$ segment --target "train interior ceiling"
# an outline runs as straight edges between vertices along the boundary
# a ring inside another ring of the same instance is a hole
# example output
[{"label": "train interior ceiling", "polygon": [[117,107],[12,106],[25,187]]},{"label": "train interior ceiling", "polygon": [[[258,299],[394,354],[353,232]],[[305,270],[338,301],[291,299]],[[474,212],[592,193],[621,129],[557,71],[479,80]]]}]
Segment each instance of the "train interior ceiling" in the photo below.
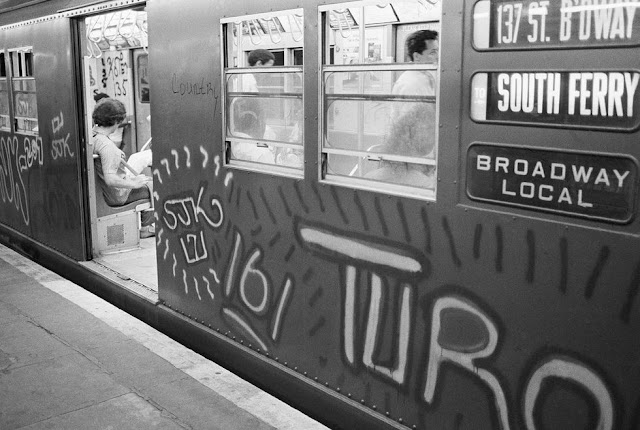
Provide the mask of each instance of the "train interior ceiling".
[{"label": "train interior ceiling", "polygon": [[[148,64],[148,34],[147,15],[144,5],[133,8],[116,10],[86,17],[80,23],[84,99],[87,142],[91,142],[92,122],[91,114],[100,96],[107,95],[120,101],[126,106],[128,117],[111,138],[122,150],[127,158],[133,153],[145,148],[152,148]],[[404,61],[404,38],[415,29],[439,29],[440,7],[424,8],[408,2],[394,2],[379,5],[331,10],[328,14],[328,63],[336,66],[369,63],[399,63]],[[92,260],[82,263],[91,269],[151,299],[157,300],[158,287],[155,237],[140,238],[140,215],[135,208],[127,207],[120,211],[106,205],[97,186],[92,151],[87,150],[89,202],[91,218]],[[246,17],[235,17],[223,26],[228,40],[225,63],[227,69],[248,67],[248,54],[259,47],[274,53],[274,66],[294,67],[303,65],[303,41],[304,25],[302,13],[287,13],[278,11]],[[289,100],[282,106],[274,107],[268,126],[279,134],[298,137],[285,139],[290,145],[275,158],[289,160],[288,166],[300,170],[302,165],[301,133],[300,122],[290,120],[286,113],[302,107]],[[371,111],[386,109],[384,102],[373,107],[360,101],[354,111],[365,118],[364,122],[343,115],[330,116],[342,107],[338,102],[329,109],[329,128],[333,135],[353,134],[351,123],[359,123],[360,134],[368,133],[369,139],[380,127],[380,114]],[[368,91],[394,82],[385,73],[375,77],[373,72],[363,73],[335,73],[331,80],[333,86],[342,78],[343,91],[353,91],[352,84],[370,86]],[[301,93],[302,76],[292,81],[286,73],[258,75],[258,90],[268,92],[278,87]],[[365,168],[363,158],[331,154],[329,168],[339,175],[362,176]],[[242,135],[232,119],[227,118],[227,140],[233,140],[234,134]],[[354,152],[371,149],[357,147]],[[227,83],[235,82],[233,76]]]}]

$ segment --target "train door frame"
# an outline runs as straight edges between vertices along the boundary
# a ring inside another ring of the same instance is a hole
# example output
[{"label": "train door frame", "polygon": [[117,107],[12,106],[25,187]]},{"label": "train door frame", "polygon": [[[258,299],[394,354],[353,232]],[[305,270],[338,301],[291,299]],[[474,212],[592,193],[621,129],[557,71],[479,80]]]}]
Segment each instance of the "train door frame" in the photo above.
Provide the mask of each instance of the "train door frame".
[{"label": "train door frame", "polygon": [[134,83],[133,103],[135,111],[135,116],[134,120],[137,146],[136,150],[139,151],[151,143],[151,130],[149,126],[149,133],[146,133],[147,128],[142,126],[146,120],[150,122],[150,117],[151,113],[149,95],[147,95],[147,101],[143,100],[141,91],[139,87],[142,79],[140,75],[139,62],[142,57],[147,56],[147,68],[148,66],[148,50],[144,48],[132,48],[132,72]]},{"label": "train door frame", "polygon": [[[86,224],[87,250],[89,259],[95,259],[103,255],[124,251],[138,249],[140,245],[139,228],[139,212],[150,208],[150,202],[134,203],[117,208],[111,208],[101,202],[101,194],[95,179],[94,156],[90,148],[92,125],[91,111],[94,104],[90,80],[98,78],[95,71],[90,71],[90,64],[85,55],[88,48],[92,59],[98,47],[87,46],[87,35],[86,20],[92,16],[101,16],[111,12],[124,11],[146,6],[146,2],[140,1],[128,5],[124,8],[120,5],[87,9],[73,17],[74,51],[78,73],[76,78],[78,107],[81,138],[84,153],[83,170],[87,174],[83,181],[86,187],[85,200],[88,211],[85,215]],[[136,47],[127,50],[128,73],[131,77],[129,85],[130,94],[128,98],[133,112],[129,112],[134,118],[128,122],[132,141],[136,143],[137,127],[135,120],[135,112],[137,101],[135,90],[135,70],[134,63]],[[137,144],[129,148],[123,148],[132,152],[138,150]],[[101,53],[94,58],[99,58]]]}]

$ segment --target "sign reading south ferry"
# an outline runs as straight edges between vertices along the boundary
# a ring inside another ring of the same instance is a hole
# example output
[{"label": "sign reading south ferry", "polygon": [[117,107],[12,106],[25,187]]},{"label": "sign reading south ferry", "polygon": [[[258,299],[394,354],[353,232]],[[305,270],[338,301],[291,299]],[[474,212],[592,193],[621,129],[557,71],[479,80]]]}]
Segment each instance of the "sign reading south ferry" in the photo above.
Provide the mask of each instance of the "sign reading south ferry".
[{"label": "sign reading south ferry", "polygon": [[468,196],[472,199],[557,213],[618,223],[626,223],[632,221],[638,182],[638,167],[635,160],[630,157],[524,148],[502,145],[474,143],[468,149],[466,186]]},{"label": "sign reading south ferry", "polygon": [[590,47],[605,46],[626,46],[640,44],[640,13],[636,13],[640,4],[640,0],[541,0],[537,1],[481,0],[475,4],[473,13],[474,25],[474,46],[478,49],[537,49],[586,46]]},{"label": "sign reading south ferry", "polygon": [[633,70],[582,70],[565,72],[551,71],[508,71],[477,73],[472,77],[471,118],[477,121],[507,122],[593,129],[605,129],[615,131],[632,131],[640,126],[640,72]]}]

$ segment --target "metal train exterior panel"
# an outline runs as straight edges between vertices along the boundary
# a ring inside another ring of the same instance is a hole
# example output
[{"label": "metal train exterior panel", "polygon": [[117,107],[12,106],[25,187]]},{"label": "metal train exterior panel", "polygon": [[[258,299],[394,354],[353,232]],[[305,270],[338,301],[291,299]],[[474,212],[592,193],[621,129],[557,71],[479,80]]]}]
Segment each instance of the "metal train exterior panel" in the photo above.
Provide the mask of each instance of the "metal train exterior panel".
[{"label": "metal train exterior panel", "polygon": [[[585,129],[570,123],[560,128],[530,123],[515,100],[498,121],[473,112],[477,89],[493,89],[475,85],[477,75],[497,73],[494,97],[510,97],[508,82],[524,81],[527,70],[539,77],[528,81],[540,85],[556,73],[568,73],[577,107],[588,90],[579,91],[586,72],[633,88],[638,63],[636,46],[563,50],[479,49],[473,32],[478,2],[442,2],[439,69],[437,188],[436,199],[332,182],[323,176],[324,41],[322,9],[336,2],[304,3],[282,0],[267,3],[151,0],[146,3],[149,26],[149,71],[154,143],[154,189],[159,310],[200,331],[196,343],[211,343],[221,347],[215,358],[234,368],[233,360],[262,363],[243,372],[268,389],[338,428],[407,428],[532,429],[555,428],[637,429],[640,425],[640,348],[638,344],[640,269],[637,209],[638,129]],[[14,133],[2,132],[0,223],[75,260],[84,260],[85,234],[82,128],[76,101],[77,63],[74,59],[73,16],[1,30],[3,49],[33,45],[40,136],[34,146],[22,145]],[[255,14],[302,9],[304,38],[303,94],[304,168],[294,175],[239,167],[228,161],[226,120],[232,105],[226,90],[224,22]],[[613,202],[609,184],[618,182],[628,193],[598,213],[596,198]],[[523,2],[491,2],[492,9],[502,12]],[[24,184],[24,201],[12,194],[18,177]],[[619,96],[620,108],[635,107],[633,97]],[[313,402],[341,406],[322,412]],[[27,155],[40,150],[41,162]],[[177,338],[181,329],[167,329]]]},{"label": "metal train exterior panel", "polygon": [[[0,176],[1,217],[2,223],[34,239],[78,260],[86,259],[85,217],[81,183],[80,145],[78,135],[75,84],[72,71],[75,67],[71,41],[71,29],[68,20],[57,19],[3,30],[0,35],[1,45],[16,48],[32,48],[33,75],[25,78],[11,77],[14,86],[27,84],[35,86],[35,91],[16,92],[12,102],[17,116],[35,117],[35,128],[27,132],[3,128],[0,133],[2,172]],[[5,75],[2,79],[7,86],[8,79]],[[7,97],[2,104],[10,102]]]}]

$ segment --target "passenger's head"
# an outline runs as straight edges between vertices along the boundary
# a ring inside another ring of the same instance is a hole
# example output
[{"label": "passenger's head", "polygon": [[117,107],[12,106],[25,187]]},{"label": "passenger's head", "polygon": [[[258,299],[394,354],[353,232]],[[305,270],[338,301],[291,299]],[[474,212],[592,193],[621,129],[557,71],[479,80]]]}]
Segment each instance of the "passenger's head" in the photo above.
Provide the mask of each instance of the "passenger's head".
[{"label": "passenger's head", "polygon": [[415,157],[423,157],[427,156],[433,152],[435,147],[435,105],[424,103],[416,103],[411,106],[398,118],[392,123],[387,139],[387,146],[386,151],[392,154]]},{"label": "passenger's head", "polygon": [[275,58],[274,54],[269,51],[265,49],[257,49],[250,52],[248,58],[248,62],[251,67],[258,66],[271,66],[275,63]]},{"label": "passenger's head", "polygon": [[264,132],[263,128],[257,114],[252,111],[243,111],[239,116],[237,125],[238,131],[247,135],[254,138],[261,138]]},{"label": "passenger's head", "polygon": [[103,127],[110,127],[121,123],[126,117],[126,109],[123,103],[117,100],[110,98],[106,98],[99,101],[95,107],[92,116],[93,122],[97,125]]},{"label": "passenger's head", "polygon": [[437,64],[439,57],[439,37],[437,31],[427,30],[418,30],[407,37],[405,44],[406,50],[406,54],[409,60],[416,63]]}]

